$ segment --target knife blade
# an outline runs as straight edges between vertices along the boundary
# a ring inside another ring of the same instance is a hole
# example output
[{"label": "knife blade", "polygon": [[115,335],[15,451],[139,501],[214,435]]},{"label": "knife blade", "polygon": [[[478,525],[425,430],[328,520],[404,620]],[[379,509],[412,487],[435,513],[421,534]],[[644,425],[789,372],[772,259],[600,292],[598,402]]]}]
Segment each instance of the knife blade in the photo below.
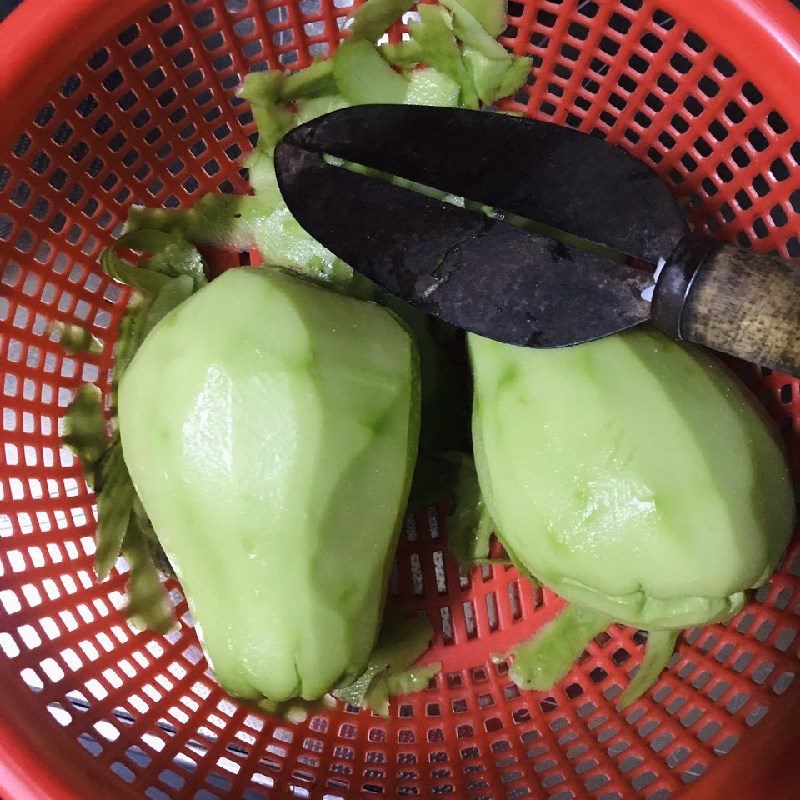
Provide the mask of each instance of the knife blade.
[{"label": "knife blade", "polygon": [[[456,191],[474,201],[493,204],[500,198],[493,180],[487,180],[486,153],[469,144],[473,135],[456,137],[459,142],[434,172],[425,167],[427,159],[415,157],[453,125],[443,110],[409,106],[361,106],[330,114],[295,129],[276,146],[275,158],[280,190],[298,222],[332,252],[390,292],[455,325],[508,343],[541,347],[565,346],[635,326],[649,317],[649,305],[640,295],[652,276],[609,257],[517,227],[500,218],[448,203],[332,163],[328,156],[350,160],[413,181],[422,178],[431,188]],[[564,217],[549,213],[538,192],[528,192],[503,205],[504,210],[556,227]],[[541,180],[556,188],[555,176],[572,156],[536,124],[538,139],[551,151],[534,182]],[[575,210],[574,236],[600,238],[603,222],[581,211],[592,207],[602,213],[599,194],[587,194]],[[637,253],[650,254],[655,244],[632,237],[625,226],[618,226],[618,243]],[[620,165],[641,181],[639,163],[625,155]],[[522,136],[516,159],[528,142]],[[459,164],[471,164],[468,174],[459,169]],[[597,142],[589,140],[589,158]],[[424,121],[430,112],[433,124]]]},{"label": "knife blade", "polygon": [[[624,330],[650,320],[668,334],[797,374],[800,368],[800,272],[788,263],[691,233],[681,209],[657,174],[624,150],[605,141],[554,124],[491,112],[401,105],[373,105],[338,110],[291,130],[274,148],[278,184],[290,211],[308,233],[355,269],[408,302],[459,327],[510,344],[540,347],[570,346]],[[653,289],[655,264],[663,267]]]}]

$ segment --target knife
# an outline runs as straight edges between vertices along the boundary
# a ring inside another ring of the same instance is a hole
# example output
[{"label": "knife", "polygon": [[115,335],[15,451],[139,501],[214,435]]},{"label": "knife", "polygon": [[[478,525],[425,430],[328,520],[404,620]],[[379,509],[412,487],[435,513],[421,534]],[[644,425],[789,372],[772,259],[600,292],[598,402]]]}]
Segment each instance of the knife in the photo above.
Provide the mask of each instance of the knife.
[{"label": "knife", "polygon": [[338,110],[291,130],[274,148],[278,184],[289,209],[302,227],[329,250],[382,287],[423,310],[469,331],[510,344],[537,347],[561,347],[589,341],[650,321],[667,334],[794,375],[800,375],[800,270],[793,263],[714,240],[690,229],[678,204],[656,173],[618,146],[559,125],[492,112],[404,105],[367,105]]}]

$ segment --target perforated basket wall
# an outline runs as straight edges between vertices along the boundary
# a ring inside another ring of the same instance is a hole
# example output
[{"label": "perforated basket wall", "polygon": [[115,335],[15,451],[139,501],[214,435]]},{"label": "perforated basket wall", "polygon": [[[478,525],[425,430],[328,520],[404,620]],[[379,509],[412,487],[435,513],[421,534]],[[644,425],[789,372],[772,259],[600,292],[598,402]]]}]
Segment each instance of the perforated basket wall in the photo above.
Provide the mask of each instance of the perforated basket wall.
[{"label": "perforated basket wall", "polygon": [[[165,638],[132,632],[121,615],[123,573],[100,585],[92,577],[94,510],[78,464],[59,445],[59,420],[73,392],[86,379],[108,385],[115,329],[126,299],[94,266],[100,249],[112,242],[131,203],[187,205],[205,191],[247,189],[235,163],[255,134],[251,114],[233,93],[243,74],[267,66],[299,67],[336,46],[347,0],[173,0],[165,4],[94,0],[29,0],[0,31],[4,120],[0,164],[0,358],[2,362],[2,438],[0,483],[0,790],[6,798],[173,798],[216,799],[420,797],[666,800],[671,797],[792,797],[798,728],[797,673],[800,600],[800,551],[796,544],[781,568],[730,626],[686,631],[670,668],[646,697],[620,716],[613,701],[641,656],[643,635],[618,626],[599,638],[565,681],[550,694],[520,693],[490,656],[538,628],[560,605],[558,598],[532,587],[511,568],[483,567],[461,576],[447,550],[443,507],[408,514],[390,589],[430,613],[438,632],[429,660],[442,660],[444,670],[428,690],[395,703],[388,720],[342,708],[295,725],[264,716],[224,696],[211,677],[186,616],[180,632]],[[695,221],[719,236],[800,257],[800,114],[797,109],[799,17],[786,1],[758,2],[511,0],[506,45],[536,62],[529,84],[507,106],[616,140],[657,169],[687,201]],[[740,370],[777,421],[800,468],[800,382],[743,365]],[[66,357],[47,328],[52,320],[86,325],[104,344],[100,356]],[[177,587],[172,590],[180,612],[187,610]]]}]

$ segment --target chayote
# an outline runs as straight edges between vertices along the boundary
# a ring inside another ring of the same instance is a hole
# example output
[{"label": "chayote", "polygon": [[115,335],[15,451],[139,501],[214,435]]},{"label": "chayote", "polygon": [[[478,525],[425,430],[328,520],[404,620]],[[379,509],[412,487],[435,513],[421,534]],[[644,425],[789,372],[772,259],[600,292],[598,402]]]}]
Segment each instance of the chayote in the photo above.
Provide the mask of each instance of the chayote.
[{"label": "chayote", "polygon": [[473,432],[477,470],[482,492],[491,516],[516,557],[538,578],[568,599],[635,626],[661,628],[682,627],[730,617],[742,606],[744,591],[764,583],[787,546],[793,527],[795,504],[785,455],[771,424],[733,373],[710,355],[675,342],[652,330],[637,330],[572,348],[545,350],[515,347],[470,335],[470,350],[475,382]]},{"label": "chayote", "polygon": [[516,347],[469,335],[469,345],[475,383],[473,435],[476,468],[482,495],[502,543],[519,566],[566,599],[570,605],[528,642],[516,648],[510,675],[523,688],[549,689],[569,668],[592,636],[616,621],[649,630],[648,649],[637,676],[618,698],[623,708],[649,688],[668,661],[680,628],[730,619],[744,604],[746,591],[765,582],[788,545],[795,517],[795,501],[785,455],[773,426],[743,385],[722,363],[699,349],[686,347],[652,330],[640,329],[572,348],[544,350]]},{"label": "chayote", "polygon": [[417,448],[419,417],[418,356],[411,336],[397,318],[383,307],[319,287],[306,278],[278,269],[238,269],[229,271],[190,297],[158,324],[135,355],[119,386],[119,426],[125,462],[144,508],[186,594],[215,673],[222,686],[234,695],[280,702],[291,698],[314,699],[364,671],[380,625],[386,587]]}]

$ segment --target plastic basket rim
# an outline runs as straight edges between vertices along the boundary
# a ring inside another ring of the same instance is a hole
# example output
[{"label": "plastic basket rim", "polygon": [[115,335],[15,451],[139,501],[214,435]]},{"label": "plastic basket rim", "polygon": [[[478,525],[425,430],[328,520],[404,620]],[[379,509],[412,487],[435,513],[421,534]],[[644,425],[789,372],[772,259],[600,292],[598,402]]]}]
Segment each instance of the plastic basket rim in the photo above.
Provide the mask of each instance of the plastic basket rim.
[{"label": "plastic basket rim", "polygon": [[[157,4],[157,0],[125,0],[124,5],[106,0],[25,0],[0,26],[0,103],[7,113],[6,122],[0,129],[0,153],[9,153],[22,127],[28,124],[38,107],[63,81],[64,69],[90,55],[106,37]],[[643,0],[646,5],[657,6],[668,13],[675,8],[681,21],[728,53],[736,53],[737,62],[792,123],[800,127],[800,107],[777,100],[793,96],[800,81],[800,11],[787,0]],[[98,767],[77,743],[62,737],[54,748],[48,729],[32,730],[25,711],[38,709],[36,695],[0,691],[0,784],[5,800],[80,800],[95,795],[98,785],[108,779],[107,771]],[[680,795],[681,800],[704,800],[727,796],[733,789],[741,800],[800,797],[800,770],[787,769],[786,761],[800,750],[800,682],[795,681],[762,721],[741,740],[733,756],[717,761],[694,786],[687,787]],[[20,677],[8,668],[8,662],[0,659],[0,683],[10,685]],[[118,800],[138,800],[139,794],[121,782],[114,789]],[[64,58],[63,41],[71,41],[68,60]],[[758,57],[765,48],[772,52],[769,61]],[[67,762],[73,767],[68,772],[58,766]],[[19,86],[27,90],[21,97]]]},{"label": "plastic basket rim", "polygon": [[[122,27],[146,8],[157,5],[157,0],[126,0],[121,14],[119,4],[102,0],[25,0],[0,26],[0,103],[8,112],[8,121],[0,130],[0,152],[5,153],[14,145],[17,123],[29,121],[42,98],[59,86],[65,66],[91,54],[105,35]],[[794,96],[800,77],[800,11],[787,0],[642,0],[646,4],[668,11],[679,6],[681,20],[726,51],[737,53],[737,62],[772,99]],[[790,104],[780,112],[800,127],[800,109]],[[63,57],[63,41],[71,41],[69,60]],[[769,62],[758,57],[765,48],[773,52]],[[21,85],[27,88],[24,98],[17,90]]]}]

